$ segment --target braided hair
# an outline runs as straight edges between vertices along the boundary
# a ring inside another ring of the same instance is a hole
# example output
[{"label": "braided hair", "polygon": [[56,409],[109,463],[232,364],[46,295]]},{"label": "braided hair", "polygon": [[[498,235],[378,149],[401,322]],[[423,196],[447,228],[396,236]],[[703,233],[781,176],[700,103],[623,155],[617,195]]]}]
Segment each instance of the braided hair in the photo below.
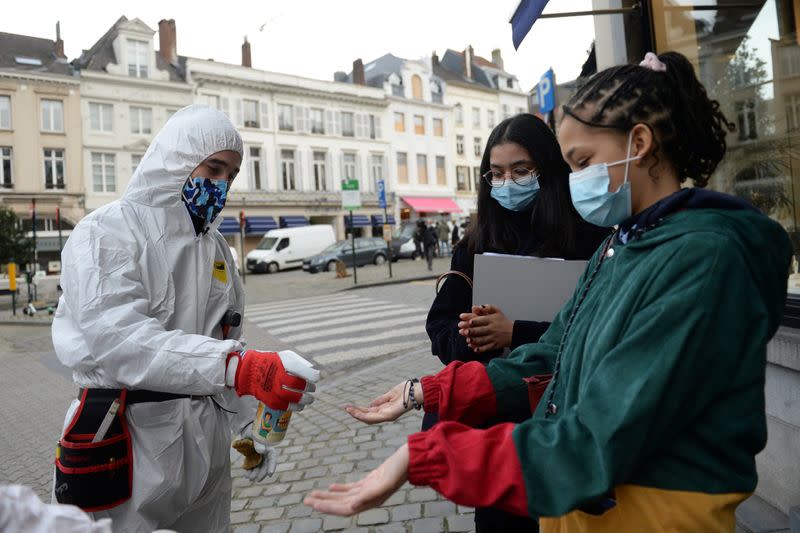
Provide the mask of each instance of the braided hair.
[{"label": "braided hair", "polygon": [[664,72],[637,65],[627,65],[612,67],[595,75],[583,85],[563,108],[564,116],[569,116],[586,125],[627,131],[640,122],[646,125],[653,131],[655,146],[655,163],[651,169],[658,164],[660,151],[673,166],[680,181],[692,179],[695,186],[704,187],[726,152],[725,134],[735,129],[735,125],[727,120],[722,112],[718,101],[710,99],[704,87],[696,77],[692,64],[681,53],[667,52],[657,57],[667,67]]}]

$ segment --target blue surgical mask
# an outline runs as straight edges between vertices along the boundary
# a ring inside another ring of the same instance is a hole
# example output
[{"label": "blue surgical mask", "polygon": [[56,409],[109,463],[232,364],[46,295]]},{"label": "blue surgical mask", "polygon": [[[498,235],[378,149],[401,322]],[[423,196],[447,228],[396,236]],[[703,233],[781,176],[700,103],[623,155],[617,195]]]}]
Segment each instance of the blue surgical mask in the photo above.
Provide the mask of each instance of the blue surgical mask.
[{"label": "blue surgical mask", "polygon": [[494,198],[503,208],[513,211],[524,211],[533,203],[540,189],[538,177],[535,173],[533,179],[528,185],[520,185],[510,179],[506,179],[504,185],[500,187],[491,187],[490,197]]},{"label": "blue surgical mask", "polygon": [[[632,215],[630,182],[628,180],[629,161],[640,159],[641,156],[630,157],[632,130],[629,136],[626,158],[612,163],[601,163],[590,166],[578,172],[570,173],[569,182],[572,201],[574,206],[582,218],[588,222],[601,227],[608,227],[619,224]],[[608,167],[625,163],[624,183],[615,191],[609,191],[610,179]]]},{"label": "blue surgical mask", "polygon": [[207,224],[211,224],[215,219],[224,207],[228,188],[228,182],[224,180],[213,180],[202,177],[194,177],[188,179],[183,188],[182,193],[182,197],[190,213],[201,219],[205,220]]}]

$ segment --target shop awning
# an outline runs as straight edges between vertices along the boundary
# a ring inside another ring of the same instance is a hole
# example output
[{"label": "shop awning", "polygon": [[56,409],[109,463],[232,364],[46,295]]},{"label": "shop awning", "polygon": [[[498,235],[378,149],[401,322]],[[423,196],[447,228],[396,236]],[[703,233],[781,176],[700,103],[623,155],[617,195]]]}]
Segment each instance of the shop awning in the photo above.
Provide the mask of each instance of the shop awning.
[{"label": "shop awning", "polygon": [[301,216],[280,216],[279,219],[281,228],[287,228],[304,226],[311,225],[307,217]]},{"label": "shop awning", "polygon": [[451,199],[447,198],[406,197],[402,197],[402,200],[406,202],[411,208],[420,213],[458,213],[462,211],[460,207]]},{"label": "shop awning", "polygon": [[246,218],[245,233],[249,235],[254,234],[262,235],[271,230],[278,228],[278,225],[272,216],[250,216]]},{"label": "shop awning", "polygon": [[238,219],[234,217],[224,217],[221,223],[218,228],[219,232],[224,235],[238,235],[240,231],[240,227]]},{"label": "shop awning", "polygon": [[[384,224],[384,215],[372,215],[371,220],[372,218],[372,226],[380,226]],[[393,215],[388,215],[388,224],[393,225],[397,224]]]},{"label": "shop awning", "polygon": [[[371,222],[369,217],[365,215],[353,215],[352,223],[353,227],[366,227],[371,226]],[[350,215],[345,215],[344,218],[347,227],[350,227]]]}]

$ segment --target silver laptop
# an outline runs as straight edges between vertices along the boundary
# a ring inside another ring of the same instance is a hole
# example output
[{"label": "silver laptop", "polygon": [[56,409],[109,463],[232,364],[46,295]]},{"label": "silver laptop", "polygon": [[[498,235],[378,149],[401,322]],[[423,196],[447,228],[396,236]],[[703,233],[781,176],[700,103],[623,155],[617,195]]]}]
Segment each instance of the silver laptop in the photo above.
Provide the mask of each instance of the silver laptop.
[{"label": "silver laptop", "polygon": [[556,259],[494,254],[477,254],[474,259],[473,298],[473,305],[489,304],[496,305],[510,320],[544,321],[551,322],[576,289],[577,282],[586,267],[587,261],[568,261]]}]

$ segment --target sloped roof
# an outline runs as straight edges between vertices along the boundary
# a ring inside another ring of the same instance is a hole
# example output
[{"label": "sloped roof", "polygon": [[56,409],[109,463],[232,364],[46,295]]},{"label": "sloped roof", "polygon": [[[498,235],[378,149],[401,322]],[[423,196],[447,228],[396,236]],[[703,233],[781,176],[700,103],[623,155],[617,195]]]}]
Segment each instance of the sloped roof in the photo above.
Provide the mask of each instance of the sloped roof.
[{"label": "sloped roof", "polygon": [[0,68],[34,72],[56,74],[69,76],[73,74],[73,70],[71,66],[65,59],[56,57],[55,52],[55,42],[48,39],[0,32]]},{"label": "sloped roof", "polygon": [[[72,63],[77,70],[105,71],[109,63],[119,64],[113,48],[113,42],[118,36],[120,26],[130,21],[127,17],[121,16],[97,42],[89,50],[84,50],[79,58],[75,59]],[[178,56],[178,65],[172,65],[166,62],[156,50],[156,69],[169,71],[171,81],[185,81],[185,69],[186,57]]]},{"label": "sloped roof", "polygon": [[454,81],[459,81],[463,83],[480,85],[492,89],[496,88],[487,74],[477,63],[475,59],[480,59],[482,63],[494,66],[493,64],[478,56],[474,56],[471,64],[472,78],[467,77],[465,71],[465,58],[463,53],[448,49],[440,60],[438,72],[445,70],[441,74],[444,79]]}]

